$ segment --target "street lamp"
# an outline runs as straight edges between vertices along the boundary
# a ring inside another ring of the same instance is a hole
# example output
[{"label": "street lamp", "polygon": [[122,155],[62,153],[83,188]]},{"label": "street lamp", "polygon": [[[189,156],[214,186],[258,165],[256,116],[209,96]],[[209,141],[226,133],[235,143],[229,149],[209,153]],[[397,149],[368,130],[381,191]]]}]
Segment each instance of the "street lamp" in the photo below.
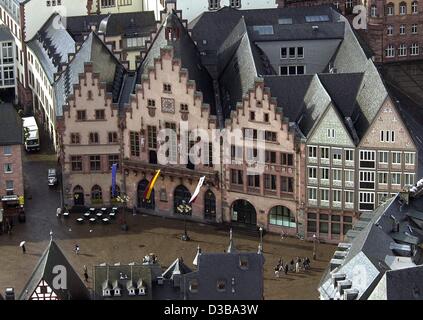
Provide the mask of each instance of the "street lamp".
[{"label": "street lamp", "polygon": [[126,222],[126,212],[125,210],[127,203],[130,199],[126,194],[124,194],[116,197],[116,201],[120,203],[121,205],[122,217],[123,215],[122,228],[125,231],[129,230]]},{"label": "street lamp", "polygon": [[316,251],[317,247],[316,249],[317,238],[316,234],[313,234],[313,260],[316,260],[317,252],[316,254],[317,249]]},{"label": "street lamp", "polygon": [[187,205],[185,200],[183,200],[182,203],[177,208],[178,213],[184,216],[184,233],[181,237],[181,240],[184,241],[189,241],[191,240],[187,233],[187,223],[186,218],[192,210],[192,208],[188,205]]},{"label": "street lamp", "polygon": [[261,226],[259,230],[260,232],[260,237],[259,252],[257,253],[263,253],[263,229]]}]

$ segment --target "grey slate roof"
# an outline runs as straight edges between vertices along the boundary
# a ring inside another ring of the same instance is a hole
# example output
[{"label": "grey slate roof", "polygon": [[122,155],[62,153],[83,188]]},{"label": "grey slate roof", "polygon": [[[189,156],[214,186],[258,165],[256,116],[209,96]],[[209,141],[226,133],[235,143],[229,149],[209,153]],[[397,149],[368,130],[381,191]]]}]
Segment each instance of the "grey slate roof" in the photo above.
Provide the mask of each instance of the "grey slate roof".
[{"label": "grey slate roof", "polygon": [[83,41],[83,34],[89,34],[92,30],[92,26],[96,26],[96,30],[99,30],[100,25],[103,20],[109,17],[106,28],[105,34],[107,37],[118,36],[122,35],[123,37],[144,36],[149,36],[151,32],[156,30],[156,24],[154,11],[146,11],[142,12],[119,13],[109,14],[67,17],[66,27],[68,31],[76,41]]},{"label": "grey slate roof", "polygon": [[[167,17],[165,21],[161,26],[153,42],[149,48],[146,56],[140,66],[137,72],[137,83],[140,83],[143,76],[148,74],[148,69],[154,66],[154,59],[160,57],[160,50],[163,48],[172,48],[174,53],[174,58],[181,60],[181,66],[188,71],[188,76],[190,80],[195,81],[197,91],[201,92],[203,96],[203,103],[209,105],[210,107],[211,114],[216,114],[215,97],[213,87],[213,81],[207,70],[202,64],[200,54],[196,46],[188,32],[175,12],[171,12]],[[179,38],[176,40],[166,40],[166,28],[174,28],[179,30]]]},{"label": "grey slate roof", "polygon": [[8,27],[5,25],[0,25],[0,42],[9,41],[13,41],[14,39],[14,38]]},{"label": "grey slate roof", "polygon": [[23,144],[24,137],[23,132],[23,124],[22,120],[18,115],[15,109],[12,104],[4,103],[0,105],[0,146],[11,145],[16,145]]},{"label": "grey slate roof", "polygon": [[[417,225],[408,217],[410,212],[414,212],[423,205],[423,198],[410,198],[410,203],[406,204],[399,194],[384,203],[373,212],[373,216],[370,221],[367,216],[360,222],[369,224],[363,230],[357,233],[349,231],[347,236],[351,237],[351,246],[340,266],[333,268],[328,268],[319,286],[319,290],[322,298],[340,298],[339,294],[334,286],[331,278],[332,274],[345,275],[347,279],[352,280],[352,288],[359,291],[357,299],[422,299],[421,292],[423,288],[423,280],[421,273],[423,233],[422,227]],[[399,232],[394,231],[393,225],[399,223]],[[403,270],[404,266],[409,269]]]},{"label": "grey slate roof", "polygon": [[185,274],[192,272],[192,270],[187,266],[186,266],[181,258],[179,258],[174,261],[162,275],[163,278],[166,279],[173,279],[174,275],[176,274],[180,275]]},{"label": "grey slate roof", "polygon": [[33,52],[35,54],[51,84],[54,83],[54,75],[60,71],[60,65],[68,62],[68,55],[75,53],[75,42],[60,22],[63,18],[57,13],[52,15],[49,19],[38,32],[34,38],[28,42],[28,45]]},{"label": "grey slate roof", "polygon": [[[90,296],[88,291],[81,279],[72,267],[55,242],[52,239],[41,257],[30,278],[24,288],[18,300],[29,300],[31,296],[38,286],[41,281],[45,281],[56,294],[59,300],[89,300]],[[57,273],[53,273],[53,269],[57,266],[64,266],[66,269],[66,279],[67,289],[55,289],[53,283],[54,278],[57,276]]]},{"label": "grey slate roof", "polygon": [[63,108],[69,95],[73,94],[73,85],[79,84],[79,75],[84,72],[84,65],[87,63],[92,63],[94,73],[99,73],[100,77],[100,82],[106,83],[107,87],[107,92],[113,92],[113,101],[118,102],[124,77],[124,68],[114,55],[93,31],[88,36],[66,69],[57,80],[54,85],[56,98],[56,115],[61,116],[63,112]]},{"label": "grey slate roof", "polygon": [[[198,280],[198,293],[187,291],[185,293],[186,298],[190,300],[263,300],[263,276],[264,258],[262,254],[252,253],[226,253],[214,254],[202,253],[199,258],[198,270],[184,276],[184,287],[189,288],[190,281],[195,279]],[[218,281],[225,281],[225,291],[217,291],[217,285]],[[247,261],[248,268],[241,268],[240,263],[240,259]]]},{"label": "grey slate roof", "polygon": [[[130,299],[143,300],[152,300],[152,272],[149,266],[142,265],[134,263],[130,265],[100,265],[94,267],[94,299],[99,300],[105,299],[122,300]],[[114,288],[121,288],[121,296],[113,296],[109,298],[103,296],[103,289],[112,289]],[[140,285],[145,287],[145,295],[139,295],[137,291],[135,296],[129,296],[129,289],[139,289]]]}]

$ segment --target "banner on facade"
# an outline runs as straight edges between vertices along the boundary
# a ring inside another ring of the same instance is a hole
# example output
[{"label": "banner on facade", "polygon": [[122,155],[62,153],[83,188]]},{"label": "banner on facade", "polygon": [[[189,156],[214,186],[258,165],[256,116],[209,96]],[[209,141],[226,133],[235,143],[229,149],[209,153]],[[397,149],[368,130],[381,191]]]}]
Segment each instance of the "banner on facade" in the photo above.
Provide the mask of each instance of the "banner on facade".
[{"label": "banner on facade", "polygon": [[149,200],[150,200],[151,195],[157,180],[160,175],[161,170],[158,170],[155,175],[153,179],[151,180],[146,189],[144,193],[144,199],[148,201]]},{"label": "banner on facade", "polygon": [[203,185],[206,177],[201,177],[197,186],[194,193],[191,198],[189,202],[189,204],[194,203],[196,199],[200,192],[201,188]]}]

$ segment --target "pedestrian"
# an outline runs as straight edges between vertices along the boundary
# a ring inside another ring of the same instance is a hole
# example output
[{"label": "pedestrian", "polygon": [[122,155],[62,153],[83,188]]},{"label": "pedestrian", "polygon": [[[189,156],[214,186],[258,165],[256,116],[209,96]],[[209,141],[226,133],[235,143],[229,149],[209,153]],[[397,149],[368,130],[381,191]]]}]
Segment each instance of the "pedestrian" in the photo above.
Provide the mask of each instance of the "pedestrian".
[{"label": "pedestrian", "polygon": [[289,268],[288,264],[286,264],[284,270],[285,271],[285,275],[287,275],[289,270]]},{"label": "pedestrian", "polygon": [[283,262],[281,256],[278,261],[278,265],[281,265]]},{"label": "pedestrian", "polygon": [[84,277],[86,282],[88,282],[89,277],[88,274],[87,268],[84,264]]},{"label": "pedestrian", "polygon": [[25,245],[22,245],[22,250],[24,255],[26,252],[26,250]]},{"label": "pedestrian", "polygon": [[290,267],[291,271],[294,271],[295,266],[294,265],[294,260],[292,259],[290,263]]},{"label": "pedestrian", "polygon": [[300,272],[300,263],[297,261],[295,265],[295,272],[298,273]]},{"label": "pedestrian", "polygon": [[279,277],[279,265],[278,265],[274,268],[275,274],[275,275],[278,279]]},{"label": "pedestrian", "polygon": [[56,211],[56,216],[58,217],[62,216],[61,215],[62,210],[59,206]]},{"label": "pedestrian", "polygon": [[79,254],[80,248],[78,244],[76,244],[75,247],[75,251],[78,256]]}]

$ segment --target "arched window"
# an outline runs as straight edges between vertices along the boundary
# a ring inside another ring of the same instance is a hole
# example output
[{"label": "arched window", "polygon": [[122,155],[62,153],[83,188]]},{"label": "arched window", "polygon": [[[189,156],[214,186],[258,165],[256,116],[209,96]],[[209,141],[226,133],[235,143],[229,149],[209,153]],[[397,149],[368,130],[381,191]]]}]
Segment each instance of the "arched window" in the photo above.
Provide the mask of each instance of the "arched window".
[{"label": "arched window", "polygon": [[213,192],[210,189],[206,191],[204,199],[204,215],[206,220],[211,220],[215,221],[216,219],[216,198]]},{"label": "arched window", "polygon": [[[181,185],[179,185],[179,186],[175,188],[174,195],[174,213],[178,213],[177,208],[177,207],[185,202],[187,205],[191,197],[191,193],[189,191],[185,186]],[[193,213],[191,212],[188,214],[190,215]]]},{"label": "arched window", "polygon": [[418,3],[417,1],[413,1],[411,6],[412,10],[412,14],[417,14],[418,12]]},{"label": "arched window", "polygon": [[148,186],[149,182],[147,179],[144,179],[139,182],[137,190],[138,202],[138,207],[141,208],[154,210],[155,208],[155,190],[153,189],[149,200],[146,200],[144,196],[145,191]]},{"label": "arched window", "polygon": [[371,17],[376,17],[377,15],[377,9],[376,5],[372,5],[371,8]]},{"label": "arched window", "polygon": [[74,187],[73,191],[74,205],[77,206],[83,206],[84,204],[84,189],[80,186],[78,185]]},{"label": "arched window", "polygon": [[121,195],[120,188],[120,187],[116,185],[115,190],[115,194],[112,194],[113,189],[111,185],[110,190],[110,196],[111,202],[117,202],[116,198]]},{"label": "arched window", "polygon": [[395,7],[393,3],[388,3],[386,7],[386,15],[390,16],[394,15],[394,13]]},{"label": "arched window", "polygon": [[102,190],[100,186],[96,185],[94,185],[91,191],[91,198],[92,202],[97,203],[101,203],[103,199],[102,194]]},{"label": "arched window", "polygon": [[406,15],[407,13],[407,4],[405,2],[401,2],[399,8],[399,14],[402,15]]},{"label": "arched window", "polygon": [[275,225],[280,226],[291,228],[296,228],[296,224],[295,217],[291,210],[286,207],[282,206],[278,206],[274,207],[270,210],[269,219],[271,225]]}]

